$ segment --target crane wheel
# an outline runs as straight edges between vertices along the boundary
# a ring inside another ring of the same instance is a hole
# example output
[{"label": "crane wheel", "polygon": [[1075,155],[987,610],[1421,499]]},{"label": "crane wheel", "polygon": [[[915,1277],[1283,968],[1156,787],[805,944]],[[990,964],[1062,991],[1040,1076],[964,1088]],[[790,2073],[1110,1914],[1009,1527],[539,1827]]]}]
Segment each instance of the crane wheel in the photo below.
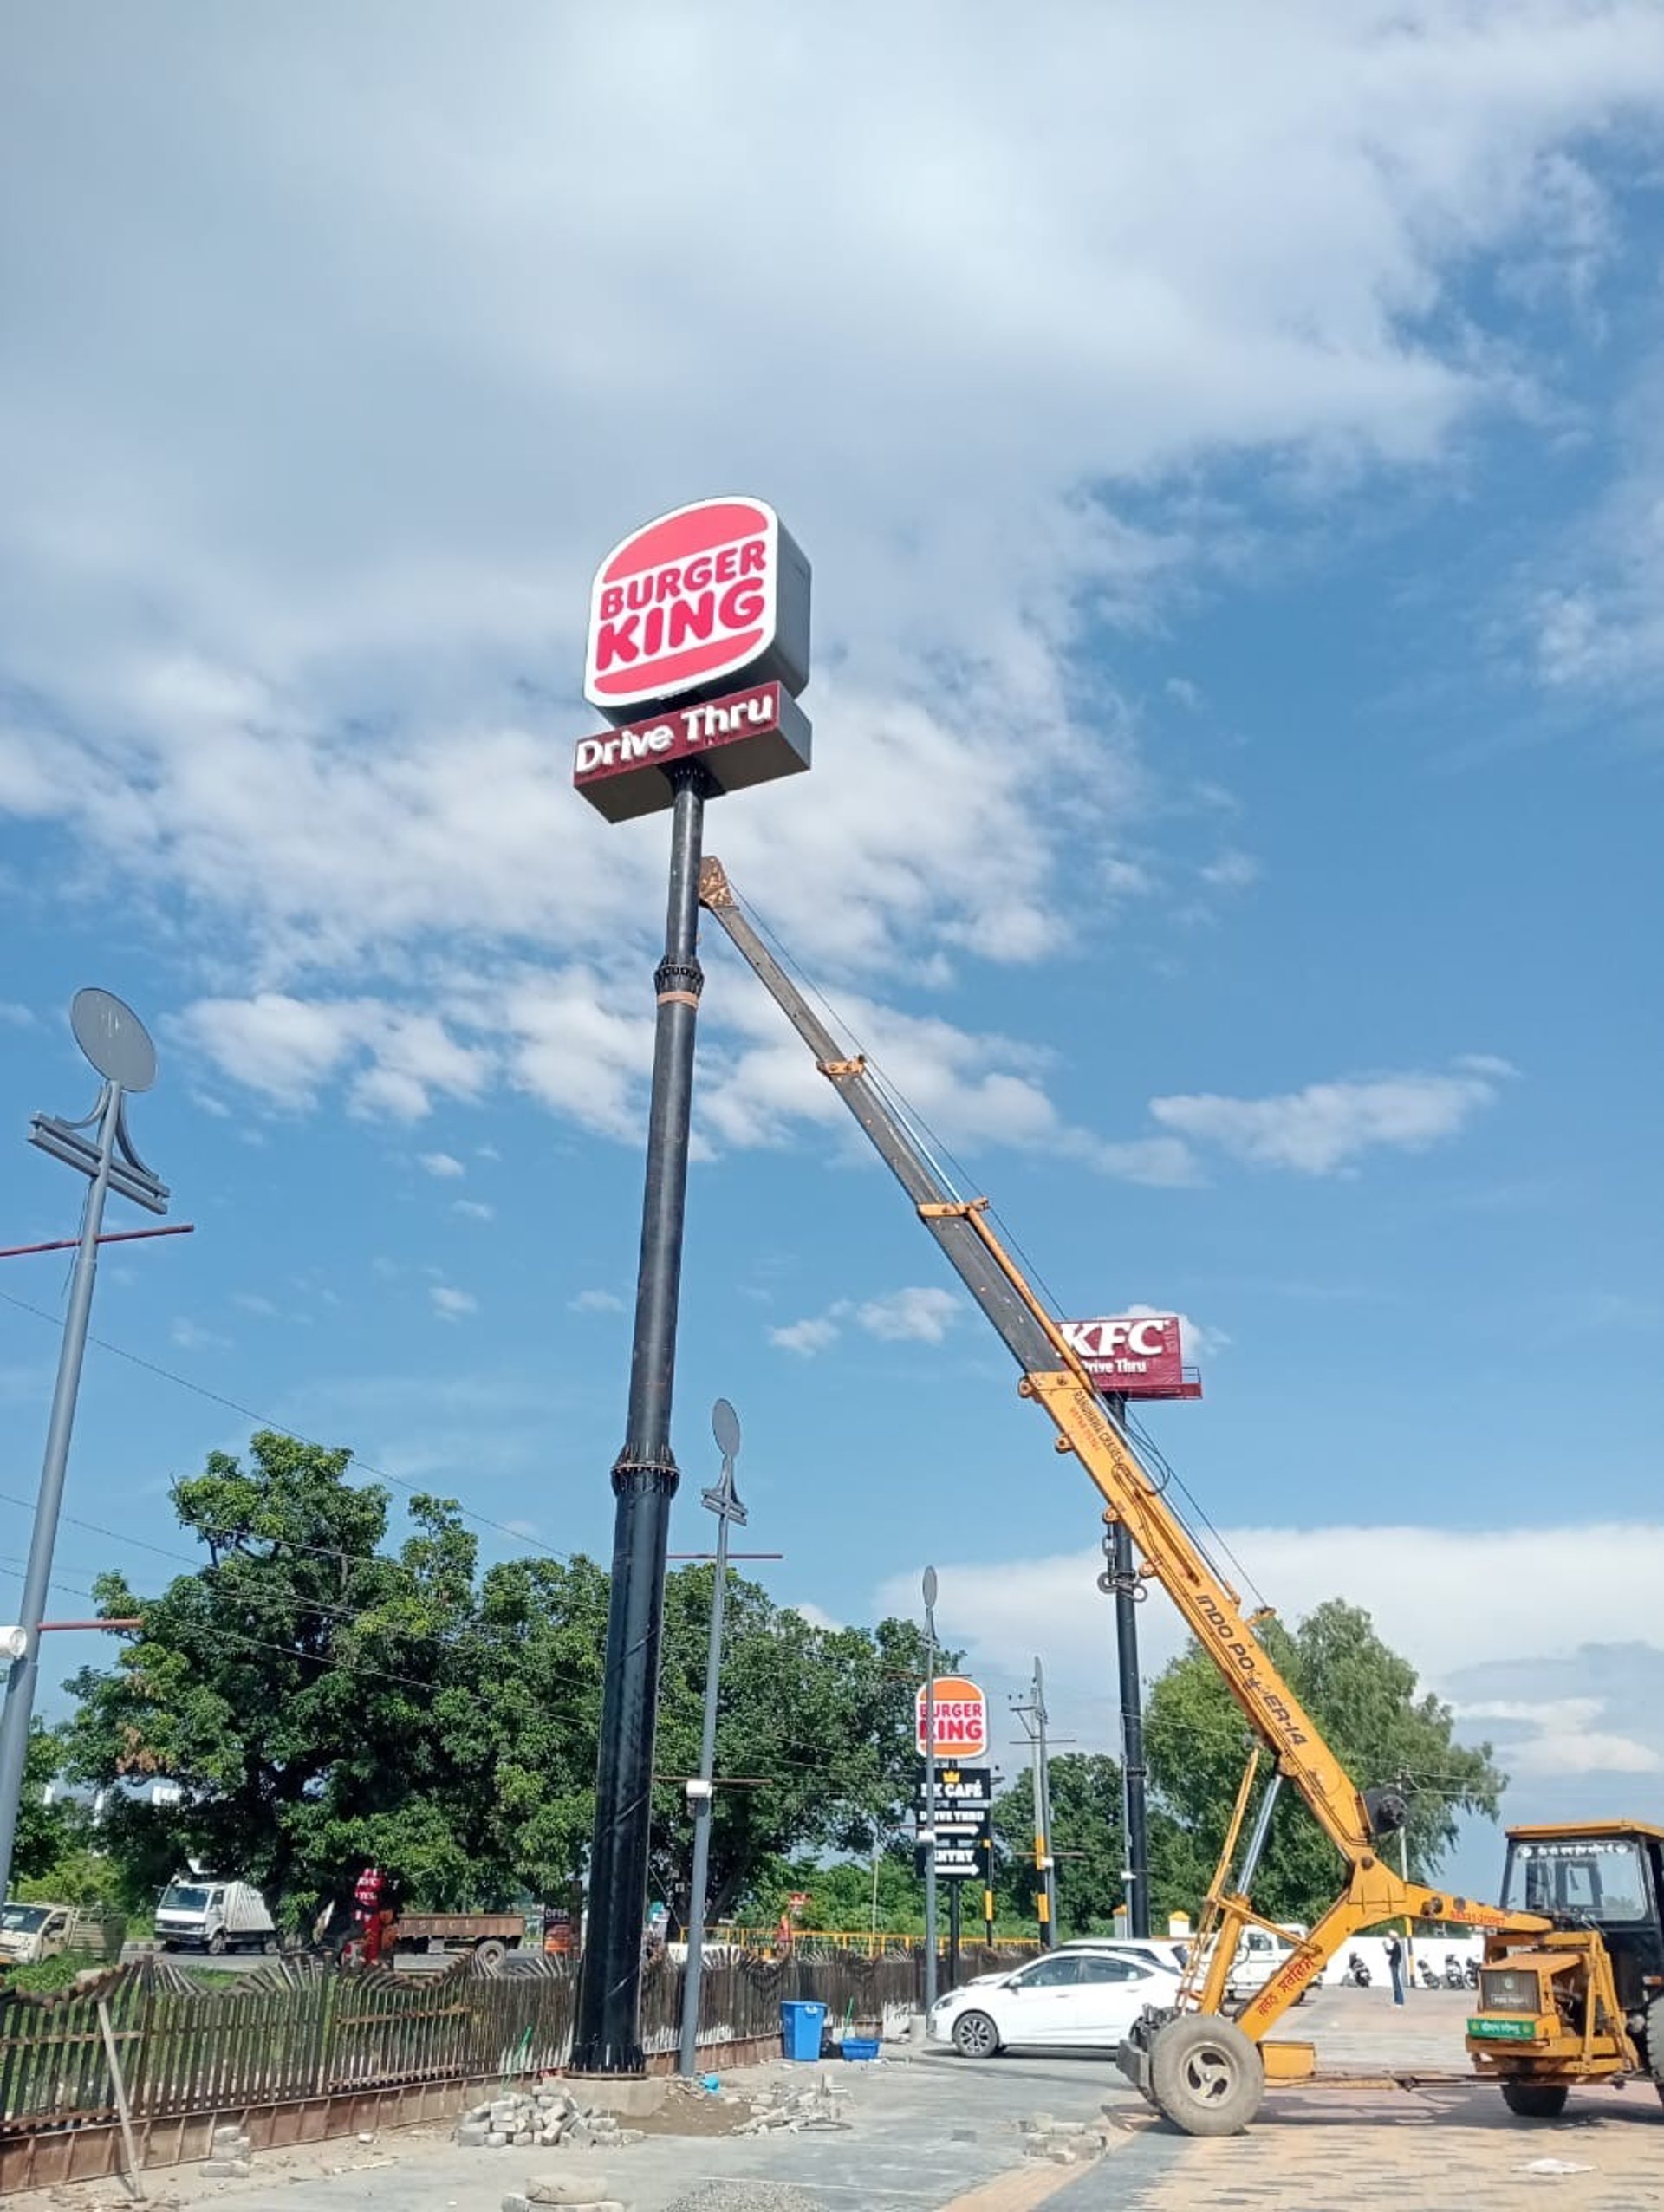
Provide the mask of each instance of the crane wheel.
[{"label": "crane wheel", "polygon": [[1503,2098],[1510,2111],[1520,2118],[1544,2119],[1557,2118],[1564,2108],[1569,2092],[1564,2085],[1521,2081],[1506,2081],[1502,2084]]},{"label": "crane wheel", "polygon": [[1158,2110],[1179,2131],[1192,2137],[1224,2137],[1243,2131],[1257,2116],[1264,2093],[1264,2068],[1258,2049],[1236,2024],[1210,2014],[1186,2013],[1158,2030],[1150,2047],[1151,2096]]}]

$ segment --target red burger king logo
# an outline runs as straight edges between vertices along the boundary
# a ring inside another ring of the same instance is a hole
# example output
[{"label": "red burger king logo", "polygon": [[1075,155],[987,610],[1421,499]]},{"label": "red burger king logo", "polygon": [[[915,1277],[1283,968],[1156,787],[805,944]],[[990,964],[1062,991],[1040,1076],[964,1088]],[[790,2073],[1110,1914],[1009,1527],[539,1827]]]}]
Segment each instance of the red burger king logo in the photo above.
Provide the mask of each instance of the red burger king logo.
[{"label": "red burger king logo", "polygon": [[809,566],[770,505],[749,497],[709,498],[673,511],[634,530],[608,554],[595,576],[592,591],[584,690],[589,702],[617,720],[646,705],[716,693],[744,675],[751,683],[777,677],[794,696],[808,682]]}]

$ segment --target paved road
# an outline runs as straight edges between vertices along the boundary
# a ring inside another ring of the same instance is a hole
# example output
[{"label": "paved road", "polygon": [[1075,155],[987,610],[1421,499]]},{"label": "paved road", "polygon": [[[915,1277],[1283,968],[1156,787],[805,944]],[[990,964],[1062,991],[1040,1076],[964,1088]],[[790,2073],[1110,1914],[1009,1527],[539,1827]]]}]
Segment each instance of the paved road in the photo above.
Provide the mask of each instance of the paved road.
[{"label": "paved road", "polygon": [[[981,2066],[933,2053],[868,2067],[757,2068],[747,2079],[808,2081],[822,2072],[848,2088],[849,2131],[744,2137],[653,2137],[617,2154],[461,2150],[439,2129],[262,2155],[250,2181],[212,2183],[188,2166],[153,2176],[153,2187],[195,2212],[212,2198],[229,2212],[498,2212],[502,2195],[542,2170],[599,2177],[634,2212],[659,2212],[701,2180],[764,2178],[796,2184],[824,2212],[1515,2212],[1538,2192],[1553,2212],[1628,2212],[1664,2204],[1664,2111],[1648,2089],[1575,2096],[1562,2122],[1522,2123],[1507,2114],[1494,2090],[1448,2082],[1414,2090],[1336,2087],[1273,2092],[1251,2133],[1221,2142],[1194,2142],[1171,2132],[1128,2087],[1108,2058],[1004,2057]],[[1422,2074],[1461,2070],[1465,1994],[1431,1992],[1395,2010],[1387,1992],[1321,1991],[1296,2014],[1288,2033],[1316,2040],[1323,2066]],[[1023,2162],[1017,2123],[1043,2110],[1060,2119],[1112,2121],[1109,2152],[1089,2169]],[[82,2191],[18,2202],[19,2212],[62,2212],[83,2200]],[[1532,2170],[1544,2159],[1572,2170]]]}]

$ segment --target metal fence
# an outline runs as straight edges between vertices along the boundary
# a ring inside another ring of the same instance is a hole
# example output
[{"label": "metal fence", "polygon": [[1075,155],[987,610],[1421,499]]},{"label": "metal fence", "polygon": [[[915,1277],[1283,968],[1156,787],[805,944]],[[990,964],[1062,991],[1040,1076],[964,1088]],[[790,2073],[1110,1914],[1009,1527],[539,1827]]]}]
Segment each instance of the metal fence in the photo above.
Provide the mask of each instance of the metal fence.
[{"label": "metal fence", "polygon": [[[113,2122],[117,2110],[114,2050],[135,2124],[425,2084],[521,2078],[563,2066],[570,2051],[575,1975],[566,1962],[530,1959],[528,1971],[483,1976],[464,1961],[433,1975],[341,1969],[313,1962],[284,1962],[205,1983],[165,1961],[115,1968],[83,1988],[49,1995],[0,1994],[0,2137]],[[699,2043],[712,2052],[778,2034],[782,2000],[821,2000],[832,2031],[892,2026],[920,2001],[922,1960],[836,1955],[766,1960],[746,1955],[711,1960],[702,1978]],[[642,1992],[642,2042],[649,2057],[673,2051],[678,2041],[683,1969],[663,1961],[647,1968]],[[990,1962],[967,1955],[966,1974]]]}]

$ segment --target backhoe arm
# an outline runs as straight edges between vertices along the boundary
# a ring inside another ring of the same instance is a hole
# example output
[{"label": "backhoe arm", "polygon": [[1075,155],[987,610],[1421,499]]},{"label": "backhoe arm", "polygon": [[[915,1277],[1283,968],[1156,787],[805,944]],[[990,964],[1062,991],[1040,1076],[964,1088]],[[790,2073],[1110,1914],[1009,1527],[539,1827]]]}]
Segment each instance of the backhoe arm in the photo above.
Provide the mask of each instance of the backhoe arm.
[{"label": "backhoe arm", "polygon": [[1074,1350],[990,1225],[985,1200],[957,1198],[861,1057],[848,1057],[741,912],[719,861],[707,858],[701,875],[701,901],[776,1000],[902,1187],[954,1269],[1017,1360],[1024,1378],[1019,1389],[1043,1407],[1058,1429],[1057,1449],[1077,1455],[1115,1519],[1124,1521],[1144,1561],[1216,1663],[1248,1721],[1344,1857],[1372,1872],[1378,1867],[1368,1812],[1360,1794],[1243,1617],[1237,1592],[1218,1574],[1140,1461]]}]

